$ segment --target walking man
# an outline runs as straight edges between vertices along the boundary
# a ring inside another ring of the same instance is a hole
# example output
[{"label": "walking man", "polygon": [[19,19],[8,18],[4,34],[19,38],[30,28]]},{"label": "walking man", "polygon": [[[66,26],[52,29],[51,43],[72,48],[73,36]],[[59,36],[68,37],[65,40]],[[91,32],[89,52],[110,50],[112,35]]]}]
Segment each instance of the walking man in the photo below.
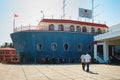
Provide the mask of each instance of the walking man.
[{"label": "walking man", "polygon": [[83,53],[80,58],[81,60],[82,65],[82,69],[85,70],[85,54]]},{"label": "walking man", "polygon": [[91,56],[87,53],[85,56],[85,61],[87,66],[87,70],[85,71],[89,72],[89,67],[91,60]]}]

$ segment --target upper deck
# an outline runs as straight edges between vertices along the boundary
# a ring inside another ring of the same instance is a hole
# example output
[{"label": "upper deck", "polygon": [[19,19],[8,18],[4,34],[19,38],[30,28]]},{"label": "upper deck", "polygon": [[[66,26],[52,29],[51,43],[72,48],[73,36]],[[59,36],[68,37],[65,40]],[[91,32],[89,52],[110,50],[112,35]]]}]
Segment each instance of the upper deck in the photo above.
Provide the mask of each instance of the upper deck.
[{"label": "upper deck", "polygon": [[30,26],[24,26],[18,27],[14,29],[14,32],[30,30],[39,31],[56,31],[71,32],[78,32],[91,33],[100,34],[104,33],[108,31],[108,27],[104,24],[93,23],[87,22],[78,21],[72,20],[57,19],[44,19],[39,22],[38,26],[34,26],[28,25]]}]

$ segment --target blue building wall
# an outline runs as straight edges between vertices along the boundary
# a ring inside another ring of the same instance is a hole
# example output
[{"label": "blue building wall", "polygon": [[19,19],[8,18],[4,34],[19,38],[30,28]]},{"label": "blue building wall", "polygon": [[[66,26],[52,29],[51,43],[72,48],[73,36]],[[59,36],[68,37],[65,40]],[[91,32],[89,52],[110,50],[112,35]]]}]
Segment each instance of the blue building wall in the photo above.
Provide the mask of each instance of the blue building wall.
[{"label": "blue building wall", "polygon": [[[88,50],[90,54],[93,58],[93,50],[92,48],[92,51],[89,51],[88,49],[88,45],[91,43],[93,49],[93,39],[94,34],[83,33],[71,32],[46,32],[32,31],[26,32],[22,31],[24,32],[18,32],[11,34],[11,37],[16,49],[18,56],[19,54],[20,60],[21,62],[25,62],[38,63],[40,62],[40,58],[42,58],[49,57],[47,58],[52,59],[53,57],[57,59],[62,58],[64,59],[66,63],[69,63],[73,61],[73,59],[75,63],[79,62],[80,57],[83,52],[88,52]],[[51,45],[52,43],[56,43],[57,47],[56,46],[56,50],[52,50]],[[64,48],[64,46],[65,42],[69,46],[67,52]],[[78,44],[81,44],[82,46],[81,50],[79,52],[78,49]],[[42,49],[40,51],[38,48],[38,44],[40,44],[42,45]]]}]

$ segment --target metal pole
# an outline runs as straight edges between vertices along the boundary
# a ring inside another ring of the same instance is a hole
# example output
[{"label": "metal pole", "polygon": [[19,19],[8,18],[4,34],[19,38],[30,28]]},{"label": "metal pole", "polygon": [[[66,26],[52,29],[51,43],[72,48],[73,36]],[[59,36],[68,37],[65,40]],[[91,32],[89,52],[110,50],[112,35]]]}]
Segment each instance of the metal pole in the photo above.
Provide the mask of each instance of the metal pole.
[{"label": "metal pole", "polygon": [[65,8],[66,4],[65,6],[66,1],[64,0],[63,1],[63,16],[62,16],[64,20],[65,16]]},{"label": "metal pole", "polygon": [[92,23],[94,23],[94,0],[92,0]]},{"label": "metal pole", "polygon": [[43,11],[40,12],[43,14],[43,18],[41,19],[44,19],[44,15]]},{"label": "metal pole", "polygon": [[42,12],[43,17],[41,18],[44,19],[44,13]]},{"label": "metal pole", "polygon": [[13,20],[13,32],[15,32],[15,17]]}]

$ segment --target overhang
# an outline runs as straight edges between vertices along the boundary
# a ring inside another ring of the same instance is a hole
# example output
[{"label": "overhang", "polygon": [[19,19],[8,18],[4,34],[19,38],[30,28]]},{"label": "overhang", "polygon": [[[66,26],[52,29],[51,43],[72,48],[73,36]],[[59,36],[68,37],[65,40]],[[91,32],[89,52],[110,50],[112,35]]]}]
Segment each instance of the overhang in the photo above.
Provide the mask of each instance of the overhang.
[{"label": "overhang", "polygon": [[94,37],[94,41],[100,41],[105,42],[109,42],[118,43],[116,44],[120,45],[120,29],[118,27],[120,27],[120,25],[118,26],[117,24],[117,27],[115,26],[116,27],[112,26],[112,27],[116,28],[114,27],[118,28],[116,30],[112,30],[106,33],[95,36]]}]

